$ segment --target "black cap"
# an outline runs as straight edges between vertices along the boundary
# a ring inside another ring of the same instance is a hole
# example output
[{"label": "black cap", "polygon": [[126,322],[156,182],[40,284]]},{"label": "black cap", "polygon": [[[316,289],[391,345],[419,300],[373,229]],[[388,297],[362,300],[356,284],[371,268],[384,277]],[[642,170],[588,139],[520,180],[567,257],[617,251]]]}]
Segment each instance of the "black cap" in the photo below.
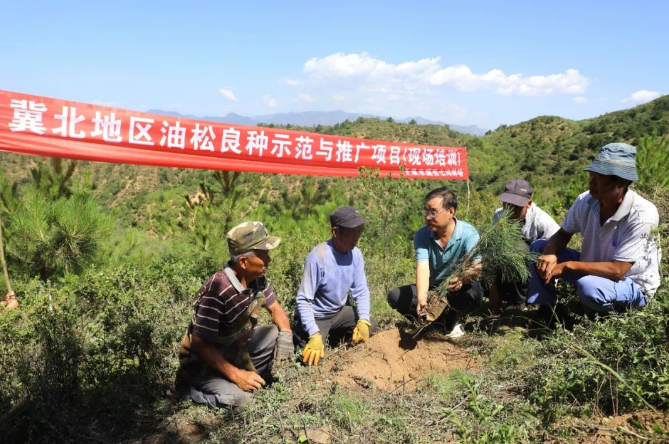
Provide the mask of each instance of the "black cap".
[{"label": "black cap", "polygon": [[514,179],[507,182],[505,186],[505,191],[499,197],[500,201],[522,207],[525,206],[530,199],[533,192],[532,186],[526,181],[522,179]]},{"label": "black cap", "polygon": [[339,226],[347,228],[354,228],[369,222],[369,220],[362,218],[359,212],[355,209],[349,206],[345,206],[335,209],[330,215],[330,222],[332,227]]}]

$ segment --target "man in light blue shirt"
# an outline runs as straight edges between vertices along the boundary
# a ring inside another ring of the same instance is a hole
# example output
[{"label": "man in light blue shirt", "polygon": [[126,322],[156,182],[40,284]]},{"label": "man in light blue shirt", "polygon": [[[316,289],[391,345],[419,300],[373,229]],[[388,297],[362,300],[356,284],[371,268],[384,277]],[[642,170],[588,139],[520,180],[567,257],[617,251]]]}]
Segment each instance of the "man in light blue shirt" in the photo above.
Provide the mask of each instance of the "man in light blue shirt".
[{"label": "man in light blue shirt", "polygon": [[[424,213],[426,224],[414,234],[414,246],[416,254],[416,284],[407,285],[391,290],[388,295],[388,301],[391,306],[405,316],[415,318],[420,318],[427,303],[428,291],[434,290],[451,275],[458,261],[470,251],[479,240],[479,234],[473,226],[456,218],[457,199],[454,193],[447,186],[433,190],[424,198]],[[465,335],[461,325],[457,323],[460,318],[482,305],[483,290],[478,279],[480,272],[480,262],[469,269],[465,278],[455,277],[449,281],[447,298],[449,307],[439,320],[443,323],[443,330],[447,337],[453,339]]]},{"label": "man in light blue shirt", "polygon": [[[294,339],[297,346],[303,348],[302,356],[303,362],[309,365],[317,365],[319,360],[324,356],[324,345],[330,333],[337,336],[353,333],[352,338],[354,343],[363,342],[369,338],[370,332],[374,330],[370,316],[370,295],[364,270],[364,262],[362,254],[356,245],[368,220],[361,217],[358,211],[350,207],[341,207],[331,213],[332,238],[326,242],[317,245],[308,256],[305,263],[302,280],[297,294],[294,327]],[[356,304],[355,308],[347,304],[349,290]]]}]

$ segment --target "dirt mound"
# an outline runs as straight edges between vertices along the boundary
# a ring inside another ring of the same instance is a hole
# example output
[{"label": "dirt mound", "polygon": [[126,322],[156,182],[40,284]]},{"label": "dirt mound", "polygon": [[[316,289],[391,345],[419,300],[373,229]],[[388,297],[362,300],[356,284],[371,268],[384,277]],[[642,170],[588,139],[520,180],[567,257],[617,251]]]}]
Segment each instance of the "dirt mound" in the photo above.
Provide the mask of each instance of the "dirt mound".
[{"label": "dirt mound", "polygon": [[378,332],[366,342],[353,348],[335,353],[324,366],[325,370],[330,371],[335,382],[348,387],[374,387],[384,390],[392,390],[403,386],[409,390],[413,390],[420,379],[431,374],[446,374],[455,369],[475,370],[479,365],[477,360],[471,356],[466,349],[449,342],[440,335],[432,335],[417,341],[412,341],[410,335],[401,334],[397,329]]}]

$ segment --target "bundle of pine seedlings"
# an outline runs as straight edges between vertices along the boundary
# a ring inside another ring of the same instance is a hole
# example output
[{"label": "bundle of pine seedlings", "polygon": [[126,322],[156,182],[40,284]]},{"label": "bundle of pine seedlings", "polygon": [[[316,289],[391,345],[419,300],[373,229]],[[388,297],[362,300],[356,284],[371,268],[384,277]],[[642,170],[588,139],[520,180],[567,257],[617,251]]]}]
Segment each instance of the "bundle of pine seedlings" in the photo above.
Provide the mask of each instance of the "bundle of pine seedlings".
[{"label": "bundle of pine seedlings", "polygon": [[530,252],[523,237],[521,222],[510,219],[509,214],[506,210],[498,220],[479,230],[479,239],[475,246],[457,262],[450,276],[443,280],[430,299],[426,310],[428,315],[426,320],[430,322],[436,319],[447,306],[446,297],[450,281],[454,278],[465,279],[476,268],[480,267],[480,279],[488,288],[499,274],[503,282],[526,282],[530,276],[528,264],[536,261],[538,254]]}]

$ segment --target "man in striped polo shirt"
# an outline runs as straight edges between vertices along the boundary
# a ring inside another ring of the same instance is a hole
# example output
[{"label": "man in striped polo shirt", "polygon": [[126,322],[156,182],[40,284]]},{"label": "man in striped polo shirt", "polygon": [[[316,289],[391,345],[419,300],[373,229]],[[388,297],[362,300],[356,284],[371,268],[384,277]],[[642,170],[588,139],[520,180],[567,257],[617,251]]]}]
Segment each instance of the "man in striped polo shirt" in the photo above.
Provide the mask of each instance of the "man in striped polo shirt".
[{"label": "man in striped polo shirt", "polygon": [[[287,360],[293,356],[292,334],[288,317],[276,298],[274,291],[264,275],[270,262],[269,251],[279,245],[280,238],[269,235],[263,224],[259,222],[245,222],[228,231],[227,239],[231,257],[227,265],[212,276],[201,288],[194,304],[194,315],[183,341],[180,353],[180,369],[176,379],[181,399],[190,399],[197,403],[220,407],[225,406],[240,406],[251,400],[251,393],[267,383],[273,360]],[[256,327],[260,307],[267,308],[275,325]]]},{"label": "man in striped polo shirt", "polygon": [[[547,241],[539,240],[532,244],[532,250],[542,253],[535,266],[531,267],[532,275],[529,285],[528,303],[541,304],[544,319],[549,321],[552,311],[550,307],[556,303],[554,280],[560,278],[575,284],[578,296],[588,315],[641,307],[647,304],[660,284],[659,266],[660,256],[655,229],[659,223],[659,216],[655,205],[628,188],[638,178],[635,166],[636,148],[622,143],[612,143],[601,148],[596,158],[585,170],[589,172],[589,190],[578,196],[565,218],[559,231]],[[573,235],[580,231],[583,238],[581,252],[566,247]]]}]

